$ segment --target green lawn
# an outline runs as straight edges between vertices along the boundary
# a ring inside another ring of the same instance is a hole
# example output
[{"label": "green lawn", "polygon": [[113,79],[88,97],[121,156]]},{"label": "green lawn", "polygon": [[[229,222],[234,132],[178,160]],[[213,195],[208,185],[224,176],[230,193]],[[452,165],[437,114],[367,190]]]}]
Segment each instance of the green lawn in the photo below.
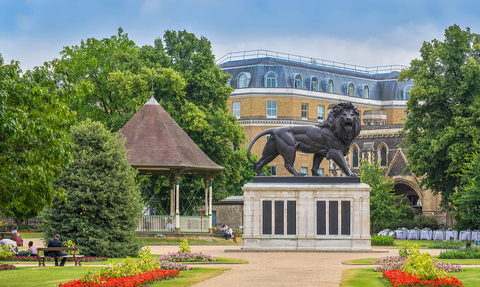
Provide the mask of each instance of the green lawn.
[{"label": "green lawn", "polygon": [[[353,268],[343,270],[342,280],[340,286],[345,287],[363,287],[361,286],[370,287],[380,287],[384,286],[381,280],[382,272],[374,272],[372,268]],[[464,272],[449,273],[449,275],[453,276],[462,281],[465,287],[475,287],[480,286],[480,268],[464,268]]]},{"label": "green lawn", "polygon": [[[198,237],[187,238],[183,237],[178,237],[156,238],[140,238],[146,244],[178,244],[182,243],[184,239],[187,239],[188,244],[232,244],[234,245],[242,243],[242,239],[238,236],[236,240],[237,242],[236,244],[232,239],[226,240],[224,238],[210,237]],[[212,241],[203,240],[208,239]]]},{"label": "green lawn", "polygon": [[[22,238],[23,239],[41,238],[43,238],[43,233],[41,232],[33,232],[23,233],[20,231],[18,232]],[[28,243],[28,241],[26,245],[24,241],[24,245],[27,246]]]},{"label": "green lawn", "polygon": [[[42,287],[47,286],[49,287],[58,286],[58,284],[67,282],[71,280],[82,278],[86,273],[85,268],[81,267],[40,267],[19,267],[15,270],[1,271],[1,287],[22,287],[26,286],[33,287]],[[230,269],[226,268],[195,268],[194,270],[186,271],[181,271],[179,278],[161,282],[150,286],[190,286],[218,275]],[[97,267],[96,269],[101,269],[101,267]]]}]

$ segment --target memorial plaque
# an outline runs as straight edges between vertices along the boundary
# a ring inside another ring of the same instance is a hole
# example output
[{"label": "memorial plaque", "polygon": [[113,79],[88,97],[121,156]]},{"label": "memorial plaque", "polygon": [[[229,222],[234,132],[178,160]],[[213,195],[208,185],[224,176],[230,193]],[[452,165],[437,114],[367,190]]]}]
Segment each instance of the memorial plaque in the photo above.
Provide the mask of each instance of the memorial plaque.
[{"label": "memorial plaque", "polygon": [[317,235],[326,235],[326,201],[317,201]]},{"label": "memorial plaque", "polygon": [[278,235],[284,235],[284,201],[275,201],[275,234]]},{"label": "memorial plaque", "polygon": [[287,201],[287,234],[290,235],[295,235],[296,233],[296,201]]},{"label": "memorial plaque", "polygon": [[270,235],[272,234],[272,202],[270,201],[265,200],[264,202],[263,200],[263,217],[262,224],[263,234]]},{"label": "memorial plaque", "polygon": [[329,235],[338,235],[338,201],[329,201]]},{"label": "memorial plaque", "polygon": [[350,201],[342,201],[341,204],[341,235],[350,235]]}]

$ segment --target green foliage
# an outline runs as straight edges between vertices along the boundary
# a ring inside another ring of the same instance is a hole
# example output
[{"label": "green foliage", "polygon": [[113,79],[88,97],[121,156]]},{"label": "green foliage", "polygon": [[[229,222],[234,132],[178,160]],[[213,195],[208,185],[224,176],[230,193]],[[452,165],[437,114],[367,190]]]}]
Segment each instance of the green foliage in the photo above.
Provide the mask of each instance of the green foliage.
[{"label": "green foliage", "polygon": [[0,260],[8,260],[9,258],[9,256],[15,256],[15,253],[11,251],[10,247],[7,245],[3,245],[0,249]]},{"label": "green foliage", "polygon": [[468,248],[464,248],[456,250],[445,251],[440,253],[439,258],[442,259],[480,259],[480,248],[472,246],[473,247]]},{"label": "green foliage", "polygon": [[461,182],[457,193],[452,193],[450,197],[452,202],[450,207],[451,213],[455,220],[455,228],[460,230],[471,229],[473,230],[480,229],[480,209],[478,208],[480,205],[480,157],[477,151],[475,151],[472,156],[468,157],[460,176]]},{"label": "green foliage", "polygon": [[61,202],[58,198],[54,198],[52,207],[46,209],[42,216],[42,221],[45,226],[44,236],[47,243],[56,233],[61,234],[61,240],[66,241],[71,240],[80,246],[83,255],[93,256],[116,257],[135,256],[141,245],[136,239],[135,231],[138,226],[138,218],[141,214],[141,207],[139,195],[139,186],[134,182],[137,171],[130,166],[127,161],[127,152],[124,146],[124,139],[117,140],[118,134],[107,131],[101,123],[87,120],[71,128],[71,136],[75,146],[73,153],[75,163],[68,168],[64,172],[54,184],[58,187],[64,188],[67,194],[67,201]]},{"label": "green foliage", "polygon": [[413,254],[413,248],[409,245],[407,240],[406,239],[403,243],[402,247],[397,248],[399,249],[398,253],[400,257],[408,257]]},{"label": "green foliage", "polygon": [[478,34],[471,33],[470,29],[462,30],[456,24],[445,29],[445,38],[443,42],[435,39],[430,42],[424,42],[420,52],[420,59],[412,60],[410,67],[402,71],[399,76],[398,81],[412,80],[415,82],[407,103],[407,116],[404,129],[406,135],[407,157],[409,161],[409,170],[415,174],[422,177],[422,186],[442,195],[442,205],[448,207],[449,196],[460,186],[460,174],[466,160],[466,156],[479,149],[476,145],[480,140],[480,131],[477,127],[480,116],[480,67],[479,63],[480,51],[480,38]]},{"label": "green foliage", "polygon": [[[409,249],[409,254],[408,259],[404,265],[403,264],[402,270],[407,273],[422,280],[435,280],[447,276],[446,271],[442,270],[435,266],[435,263],[430,254],[426,252],[421,255],[420,250],[416,244],[413,244]],[[402,256],[400,253],[399,251],[399,255]]]},{"label": "green foliage", "polygon": [[371,187],[370,198],[370,214],[371,228],[374,229],[374,227],[382,222],[397,220],[401,213],[401,206],[398,200],[401,196],[394,194],[393,181],[388,181],[386,177],[384,176],[385,170],[380,168],[380,160],[376,165],[373,158],[372,162],[365,159],[362,162],[360,168],[360,179],[362,183],[366,183]]},{"label": "green foliage", "polygon": [[191,252],[191,248],[189,247],[187,239],[184,239],[182,243],[180,244],[179,248],[179,252]]},{"label": "green foliage", "polygon": [[[232,195],[243,195],[242,187],[247,183],[252,182],[253,177],[257,175],[253,169],[253,165],[247,158],[247,147],[243,146],[240,150],[237,150],[235,155],[238,160],[240,164],[240,169],[241,181],[234,187]],[[263,167],[262,172],[270,176],[270,167],[271,166],[267,165]],[[256,162],[258,160],[258,156],[255,154],[251,154],[250,156],[252,160]]]},{"label": "green foliage", "polygon": [[393,237],[389,236],[372,236],[371,239],[371,245],[374,246],[394,246],[394,241]]},{"label": "green foliage", "polygon": [[[70,248],[74,248],[76,247],[74,242],[71,240],[66,241],[68,242],[63,242],[63,246],[66,247]],[[69,250],[68,252],[67,250],[68,255],[73,255],[74,253],[74,251],[73,250]],[[80,249],[79,250],[77,246],[77,249],[76,254],[81,254]]]},{"label": "green foliage", "polygon": [[465,246],[465,243],[461,241],[437,241],[432,244],[428,246],[427,247],[427,248],[432,249],[457,249]]},{"label": "green foliage", "polygon": [[0,53],[0,188],[1,192],[0,201],[0,210],[8,216],[13,216],[13,210],[23,213],[40,211],[50,203],[54,194],[63,195],[63,189],[52,187],[52,182],[74,161],[71,153],[73,145],[68,135],[69,124],[74,120],[75,113],[69,109],[68,103],[81,97],[88,92],[90,86],[80,80],[77,84],[70,83],[64,75],[67,69],[56,60],[49,62],[45,62],[43,66],[36,67],[31,71],[22,72],[18,62],[13,61],[9,64],[5,64]]},{"label": "green foliage", "polygon": [[[401,228],[413,229],[416,227],[420,229],[429,228],[433,230],[440,229],[442,225],[438,223],[437,219],[433,217],[427,217],[421,214],[411,220],[401,220],[385,221],[381,221],[371,228],[373,233],[377,233],[382,230],[386,229],[395,230]],[[406,206],[409,208],[411,207]]]}]

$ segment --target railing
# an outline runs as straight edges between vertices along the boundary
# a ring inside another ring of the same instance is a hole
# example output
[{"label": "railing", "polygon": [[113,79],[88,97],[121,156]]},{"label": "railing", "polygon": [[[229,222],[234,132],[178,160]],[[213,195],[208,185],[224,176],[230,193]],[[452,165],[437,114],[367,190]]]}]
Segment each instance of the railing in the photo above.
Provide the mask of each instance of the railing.
[{"label": "railing", "polygon": [[[139,232],[173,232],[175,229],[175,216],[158,215],[150,216],[141,216],[140,219],[139,226],[136,231]],[[191,216],[180,216],[180,228],[181,232],[209,232],[209,217]]]},{"label": "railing", "polygon": [[235,61],[255,59],[266,58],[270,58],[290,61],[324,67],[356,72],[370,74],[379,74],[396,72],[400,72],[402,69],[408,67],[401,65],[393,65],[375,66],[369,67],[349,64],[321,59],[296,55],[260,49],[258,50],[253,50],[237,52],[231,52],[216,60],[216,64],[218,65],[229,62]]}]

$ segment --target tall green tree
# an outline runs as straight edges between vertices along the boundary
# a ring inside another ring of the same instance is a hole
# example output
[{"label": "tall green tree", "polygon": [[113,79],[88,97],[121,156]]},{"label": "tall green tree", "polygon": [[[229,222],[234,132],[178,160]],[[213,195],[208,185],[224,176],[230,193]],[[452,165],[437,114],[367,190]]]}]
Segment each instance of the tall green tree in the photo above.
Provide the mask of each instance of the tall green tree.
[{"label": "tall green tree", "polygon": [[40,211],[46,205],[50,204],[53,195],[57,193],[62,194],[62,188],[53,188],[51,183],[74,161],[71,153],[73,146],[68,134],[69,124],[74,120],[75,112],[70,109],[68,104],[89,92],[89,85],[82,81],[75,83],[68,82],[65,76],[67,68],[56,60],[22,73],[18,62],[13,61],[9,64],[5,64],[0,53],[0,205],[0,209],[8,215],[12,215],[11,209],[24,213]]},{"label": "tall green tree", "polygon": [[401,195],[395,195],[394,190],[394,182],[388,180],[384,174],[386,169],[380,168],[380,161],[375,165],[374,160],[370,161],[366,160],[362,160],[360,168],[360,179],[362,183],[366,183],[371,187],[370,196],[370,221],[372,231],[379,224],[383,222],[391,222],[399,219],[402,214],[401,210],[402,210],[400,199]]},{"label": "tall green tree", "polygon": [[407,157],[409,161],[408,169],[418,176],[423,176],[421,182],[422,186],[442,195],[442,205],[447,206],[449,197],[460,185],[460,177],[455,176],[461,172],[467,156],[478,150],[475,144],[480,141],[480,68],[479,64],[480,50],[480,36],[471,32],[469,28],[462,30],[457,24],[445,29],[445,38],[443,42],[435,39],[430,42],[424,42],[420,52],[420,59],[412,60],[410,67],[402,71],[399,76],[399,81],[411,80],[415,82],[407,104],[407,116],[403,132],[406,132]]},{"label": "tall green tree", "polygon": [[93,122],[88,119],[78,125],[71,128],[71,137],[75,145],[73,152],[74,163],[65,170],[55,183],[58,188],[63,188],[67,195],[67,200],[62,202],[58,197],[54,198],[52,206],[47,208],[41,216],[45,229],[44,236],[47,243],[56,233],[60,234],[64,241],[72,240],[81,249],[81,253],[85,255],[115,257],[136,256],[141,245],[136,239],[135,231],[138,227],[138,218],[141,214],[142,206],[140,202],[139,187],[135,180],[137,171],[128,164],[127,151],[124,146],[125,139],[118,140],[118,134],[109,132],[100,122]]},{"label": "tall green tree", "polygon": [[460,175],[461,184],[460,185],[457,192],[451,194],[451,211],[454,217],[456,223],[455,224],[458,229],[465,229],[478,230],[480,227],[480,157],[478,152],[474,152],[466,161]]}]

